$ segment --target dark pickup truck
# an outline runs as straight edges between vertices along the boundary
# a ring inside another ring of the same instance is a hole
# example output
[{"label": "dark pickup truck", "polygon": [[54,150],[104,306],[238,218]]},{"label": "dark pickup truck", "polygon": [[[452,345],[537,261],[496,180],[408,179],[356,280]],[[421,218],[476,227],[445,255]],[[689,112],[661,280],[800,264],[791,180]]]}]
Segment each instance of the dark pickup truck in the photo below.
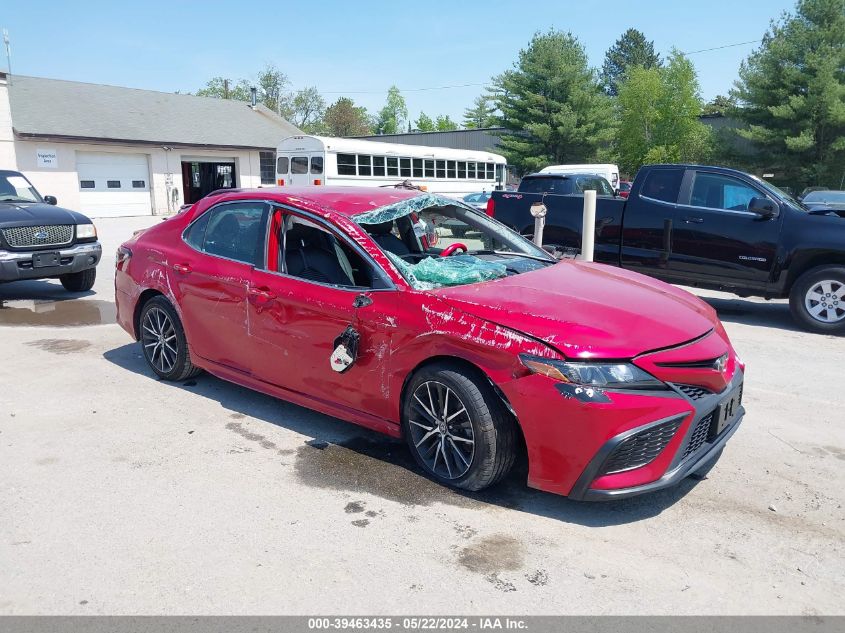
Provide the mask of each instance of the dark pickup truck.
[{"label": "dark pickup truck", "polygon": [[101,257],[102,251],[95,228],[90,219],[79,213],[57,207],[55,197],[42,197],[22,173],[0,169],[0,283],[28,279],[58,278],[66,290],[74,292],[88,291],[93,287],[96,277],[96,267]]},{"label": "dark pickup truck", "polygon": [[[809,330],[830,333],[845,333],[845,212],[827,208],[809,208],[758,177],[731,169],[696,165],[650,165],[639,169],[627,200],[611,196],[597,196],[596,210],[595,261],[636,271],[673,283],[729,291],[743,297],[788,298],[794,319]],[[547,209],[543,245],[571,251],[580,249],[584,195],[494,191],[488,204],[487,213],[525,235],[533,235],[534,219],[529,212],[532,202],[543,201]],[[529,185],[536,191],[536,174]]]}]

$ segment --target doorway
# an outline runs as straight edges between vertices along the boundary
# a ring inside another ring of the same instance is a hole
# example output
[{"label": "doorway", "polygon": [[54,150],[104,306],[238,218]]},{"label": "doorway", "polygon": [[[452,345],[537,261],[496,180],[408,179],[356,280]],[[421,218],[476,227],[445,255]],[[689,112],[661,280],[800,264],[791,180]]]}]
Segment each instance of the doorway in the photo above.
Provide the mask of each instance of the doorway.
[{"label": "doorway", "polygon": [[182,161],[183,196],[185,204],[193,204],[209,193],[219,189],[235,188],[237,180],[234,162]]}]

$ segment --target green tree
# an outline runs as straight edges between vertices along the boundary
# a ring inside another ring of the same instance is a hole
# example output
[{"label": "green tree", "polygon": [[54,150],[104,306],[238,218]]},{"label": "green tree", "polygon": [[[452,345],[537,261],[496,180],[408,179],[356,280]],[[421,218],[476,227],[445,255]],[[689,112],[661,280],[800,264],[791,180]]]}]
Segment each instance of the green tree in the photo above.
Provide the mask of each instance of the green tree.
[{"label": "green tree", "polygon": [[713,100],[705,104],[702,111],[703,115],[714,115],[716,114],[725,116],[733,112],[733,110],[737,107],[736,100],[732,97],[721,95],[717,95]]},{"label": "green tree", "polygon": [[455,122],[447,115],[440,115],[436,118],[435,125],[435,129],[438,131],[450,131],[454,130],[459,129],[460,126]]},{"label": "green tree", "polygon": [[702,107],[698,83],[694,67],[682,53],[673,50],[665,67],[648,69],[637,66],[629,69],[625,80],[620,84],[617,101],[619,124],[617,143],[620,165],[624,172],[634,174],[642,164],[660,162],[704,162],[711,153],[710,129],[699,121]]},{"label": "green tree", "polygon": [[536,33],[526,49],[521,50],[513,68],[493,79],[494,102],[500,113],[497,120],[506,130],[501,133],[501,148],[519,172],[535,171],[550,164],[584,162],[594,158],[598,150],[614,137],[612,104],[598,84],[595,74],[588,66],[586,52],[573,34],[552,30],[546,33]]},{"label": "green tree", "polygon": [[291,114],[290,118],[292,123],[306,132],[315,133],[322,131],[323,118],[326,108],[325,101],[315,87],[308,87],[298,91],[293,97],[290,106]]},{"label": "green tree", "polygon": [[601,78],[606,93],[611,96],[617,96],[619,83],[624,80],[626,74],[629,69],[638,66],[648,69],[660,67],[661,63],[660,56],[655,52],[653,42],[646,39],[644,34],[637,29],[629,28],[614,44],[606,53],[602,69]]},{"label": "green tree", "polygon": [[341,97],[337,101],[327,108],[323,119],[326,135],[338,137],[363,136],[372,134],[372,123],[366,109],[355,105],[352,99],[345,97]]},{"label": "green tree", "polygon": [[272,64],[267,64],[263,70],[258,74],[258,100],[264,105],[275,112],[280,116],[288,118],[291,116],[292,98],[290,94],[288,77]]},{"label": "green tree", "polygon": [[249,81],[243,80],[234,81],[230,79],[218,76],[207,81],[205,86],[197,91],[195,95],[200,96],[247,101],[251,101],[251,85]]},{"label": "green tree", "polygon": [[485,128],[495,126],[495,117],[494,119],[495,108],[491,104],[491,98],[487,95],[479,95],[473,102],[472,107],[466,109],[464,113],[464,127],[469,129],[476,128]]},{"label": "green tree", "polygon": [[845,166],[845,0],[799,0],[794,14],[786,14],[777,22],[772,23],[759,48],[742,63],[733,94],[740,102],[739,115],[749,127],[738,133],[753,142],[759,151],[760,163],[799,190],[808,185],[839,187]]},{"label": "green tree", "polygon": [[429,132],[435,130],[435,125],[433,120],[427,115],[422,111],[416,121],[416,128],[421,132]]},{"label": "green tree", "polygon": [[385,106],[380,111],[377,118],[376,127],[377,133],[382,134],[394,134],[400,132],[404,129],[404,125],[408,120],[408,112],[405,100],[397,86],[391,86],[388,91],[386,102]]}]

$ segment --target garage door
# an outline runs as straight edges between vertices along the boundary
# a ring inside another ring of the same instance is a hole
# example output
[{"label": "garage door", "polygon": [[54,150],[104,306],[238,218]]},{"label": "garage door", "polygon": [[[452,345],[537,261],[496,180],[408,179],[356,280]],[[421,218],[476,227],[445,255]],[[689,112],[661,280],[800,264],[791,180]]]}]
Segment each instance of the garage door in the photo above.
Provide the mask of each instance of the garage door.
[{"label": "garage door", "polygon": [[79,180],[81,211],[93,217],[152,215],[148,158],[146,154],[125,154],[105,152],[77,152],[77,170]]}]

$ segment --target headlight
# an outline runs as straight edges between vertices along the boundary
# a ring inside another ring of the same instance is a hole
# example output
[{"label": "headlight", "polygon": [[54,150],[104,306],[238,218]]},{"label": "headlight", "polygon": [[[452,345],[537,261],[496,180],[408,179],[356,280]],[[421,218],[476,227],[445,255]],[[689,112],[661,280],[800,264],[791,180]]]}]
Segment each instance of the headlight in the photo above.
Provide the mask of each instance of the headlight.
[{"label": "headlight", "polygon": [[572,362],[549,359],[525,354],[521,354],[520,359],[523,365],[534,373],[540,374],[562,382],[578,385],[602,388],[643,389],[665,389],[666,385],[653,376],[630,363],[606,362]]},{"label": "headlight", "polygon": [[77,239],[96,238],[97,234],[95,226],[91,223],[86,224],[80,224],[76,226],[76,233]]}]

